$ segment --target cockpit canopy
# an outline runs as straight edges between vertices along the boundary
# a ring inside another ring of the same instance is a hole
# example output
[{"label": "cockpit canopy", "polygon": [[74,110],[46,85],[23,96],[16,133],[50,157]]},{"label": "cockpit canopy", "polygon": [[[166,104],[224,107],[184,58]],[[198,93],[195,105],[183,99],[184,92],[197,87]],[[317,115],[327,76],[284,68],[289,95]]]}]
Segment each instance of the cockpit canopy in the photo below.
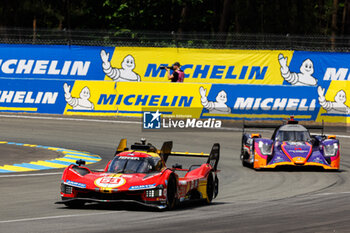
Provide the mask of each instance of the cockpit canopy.
[{"label": "cockpit canopy", "polygon": [[310,141],[311,139],[310,135],[308,131],[304,126],[298,125],[285,125],[281,127],[280,127],[275,137],[275,140],[282,141]]},{"label": "cockpit canopy", "polygon": [[163,166],[163,164],[160,157],[143,157],[129,156],[125,156],[119,155],[121,156],[116,156],[110,164],[108,170],[108,172],[119,173],[127,174],[140,173],[148,173],[156,171],[160,171]]},{"label": "cockpit canopy", "polygon": [[276,140],[281,141],[310,141],[311,139],[309,133],[306,131],[279,131],[276,137]]}]

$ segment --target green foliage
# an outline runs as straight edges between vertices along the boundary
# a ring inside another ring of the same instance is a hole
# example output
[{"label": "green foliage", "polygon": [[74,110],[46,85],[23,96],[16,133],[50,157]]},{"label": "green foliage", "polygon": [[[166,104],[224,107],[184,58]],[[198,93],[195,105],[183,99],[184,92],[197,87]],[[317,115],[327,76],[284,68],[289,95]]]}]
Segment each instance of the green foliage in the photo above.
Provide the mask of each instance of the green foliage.
[{"label": "green foliage", "polygon": [[[284,34],[319,34],[330,35],[331,31],[333,7],[333,0],[282,0],[185,0],[135,0],[131,1],[125,0],[60,0],[56,1],[42,0],[2,0],[0,4],[0,27],[17,27],[32,28],[35,21],[38,28],[76,29],[94,29],[111,30],[123,32],[128,31],[205,32],[214,33],[218,32],[233,33],[261,33]],[[348,0],[338,0],[337,21],[337,33],[350,34],[350,11]]]}]

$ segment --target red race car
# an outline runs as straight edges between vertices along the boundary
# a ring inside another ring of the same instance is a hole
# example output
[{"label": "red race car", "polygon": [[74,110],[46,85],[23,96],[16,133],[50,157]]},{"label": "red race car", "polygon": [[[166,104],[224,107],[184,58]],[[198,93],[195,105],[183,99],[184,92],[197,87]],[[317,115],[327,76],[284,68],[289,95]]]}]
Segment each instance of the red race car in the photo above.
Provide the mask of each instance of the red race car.
[{"label": "red race car", "polygon": [[[55,204],[64,204],[68,207],[76,208],[90,202],[134,202],[161,209],[172,209],[177,203],[189,200],[205,200],[208,204],[217,196],[219,182],[217,176],[218,171],[217,169],[220,153],[220,144],[216,143],[213,146],[210,154],[181,152],[171,152],[172,148],[172,141],[164,142],[161,150],[157,150],[151,143],[146,144],[146,140],[141,140],[141,143],[134,143],[128,150],[126,139],[122,139],[117,149],[115,156],[107,165],[103,171],[93,171],[84,166],[86,161],[78,160],[77,165],[73,164],[66,168],[63,173],[61,183],[61,194],[62,200]],[[166,168],[166,163],[169,156],[203,157],[207,158],[206,162],[200,165],[193,165],[186,169],[182,169],[182,165],[176,164],[171,168]],[[181,177],[179,173],[186,173]]]}]

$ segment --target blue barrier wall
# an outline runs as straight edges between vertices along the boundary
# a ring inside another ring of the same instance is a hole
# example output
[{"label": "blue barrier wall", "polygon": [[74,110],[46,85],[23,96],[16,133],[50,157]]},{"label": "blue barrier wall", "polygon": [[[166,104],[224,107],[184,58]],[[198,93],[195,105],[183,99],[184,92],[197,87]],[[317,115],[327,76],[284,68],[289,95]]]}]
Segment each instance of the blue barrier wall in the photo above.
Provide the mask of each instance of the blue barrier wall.
[{"label": "blue barrier wall", "polygon": [[[141,82],[118,82],[117,77],[114,82],[107,74],[103,66],[103,57],[109,60],[118,55],[118,48],[110,47],[32,45],[31,45],[11,45],[1,44],[0,49],[0,112],[22,112],[35,113],[101,115],[112,114],[117,115],[121,113],[134,116],[142,111],[141,107],[166,107],[167,100],[172,99],[177,107],[196,109],[191,112],[196,116],[203,118],[214,117],[225,119],[281,119],[294,114],[298,119],[337,122],[350,122],[350,87],[349,83],[350,53],[337,53],[294,51],[271,51],[271,55],[265,55],[270,51],[256,52],[257,59],[266,56],[270,57],[266,65],[266,74],[264,84],[259,84],[259,80],[243,78],[239,80],[242,74],[235,77],[242,84],[222,84],[224,80],[220,79],[220,83],[199,83],[197,77],[195,83],[173,84],[165,82],[143,82],[141,76]],[[223,72],[228,67],[232,68],[236,64],[229,65],[230,59],[236,60],[239,53],[222,54],[222,58],[213,57],[209,50],[202,50],[208,53],[208,58],[216,62],[225,58],[225,65],[221,68],[217,65],[209,66],[217,72]],[[112,67],[109,74],[125,74],[125,69]],[[126,48],[138,54],[152,49],[150,48]],[[242,66],[242,72],[251,73],[250,67],[254,67],[254,58],[249,66]],[[143,55],[141,67],[147,67],[147,56]],[[180,98],[185,102],[186,106],[179,103]],[[249,56],[254,56],[254,51],[250,51]],[[196,67],[206,67],[197,63]],[[223,50],[215,51],[215,55]],[[180,51],[178,57],[181,62]],[[115,103],[111,104],[112,97]],[[192,80],[187,78],[184,82]],[[123,59],[128,62],[127,57]],[[137,76],[135,72],[131,75]],[[126,99],[130,102],[124,103]]]}]

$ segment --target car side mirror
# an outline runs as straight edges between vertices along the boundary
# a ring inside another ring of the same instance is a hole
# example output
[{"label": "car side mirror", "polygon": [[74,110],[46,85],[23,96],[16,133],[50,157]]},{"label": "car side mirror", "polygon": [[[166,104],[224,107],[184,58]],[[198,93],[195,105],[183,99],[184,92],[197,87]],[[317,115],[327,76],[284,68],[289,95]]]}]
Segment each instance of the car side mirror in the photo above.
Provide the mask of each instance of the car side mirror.
[{"label": "car side mirror", "polygon": [[85,163],[87,162],[81,159],[80,159],[76,161],[76,164],[79,166],[87,164]]}]

